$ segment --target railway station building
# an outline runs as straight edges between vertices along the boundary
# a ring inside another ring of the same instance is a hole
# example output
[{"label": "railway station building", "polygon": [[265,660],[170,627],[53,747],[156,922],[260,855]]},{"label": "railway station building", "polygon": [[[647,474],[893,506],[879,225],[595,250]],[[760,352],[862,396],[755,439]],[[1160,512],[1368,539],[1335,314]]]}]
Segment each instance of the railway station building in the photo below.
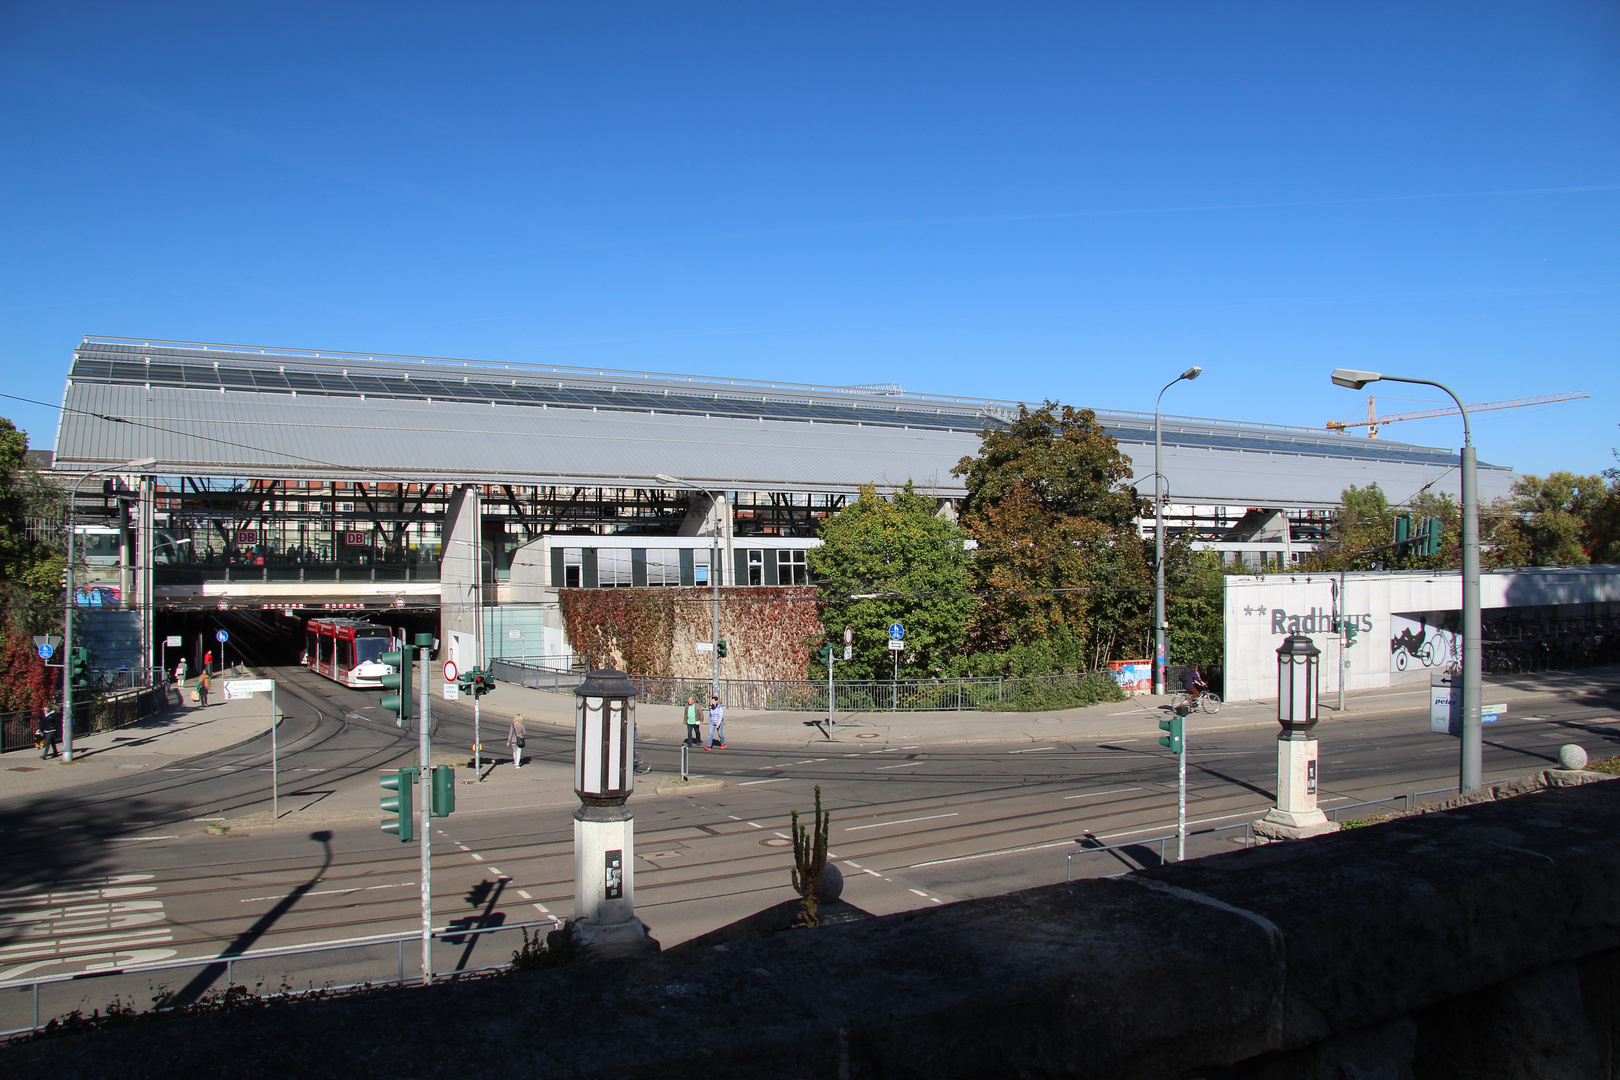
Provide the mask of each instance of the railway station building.
[{"label": "railway station building", "polygon": [[[802,586],[820,525],[869,483],[885,492],[910,482],[950,515],[965,491],[950,469],[978,451],[981,432],[1013,421],[1020,403],[905,391],[896,386],[849,387],[420,357],[87,337],[72,351],[52,469],[73,495],[78,532],[102,554],[79,601],[104,628],[99,662],[149,668],[172,662],[162,643],[181,626],[188,655],[210,627],[342,611],[436,622],[455,650],[481,634],[485,656],[560,656],[569,652],[557,604],[558,590],[720,585],[729,588]],[[1161,469],[1170,491],[1165,527],[1232,561],[1287,567],[1318,546],[1344,487],[1377,483],[1395,503],[1423,490],[1456,491],[1456,451],[1291,427],[1166,415]],[[1129,457],[1137,489],[1152,492],[1154,414],[1097,410],[1098,419]],[[1481,499],[1507,494],[1514,476],[1507,467],[1480,465]]]}]

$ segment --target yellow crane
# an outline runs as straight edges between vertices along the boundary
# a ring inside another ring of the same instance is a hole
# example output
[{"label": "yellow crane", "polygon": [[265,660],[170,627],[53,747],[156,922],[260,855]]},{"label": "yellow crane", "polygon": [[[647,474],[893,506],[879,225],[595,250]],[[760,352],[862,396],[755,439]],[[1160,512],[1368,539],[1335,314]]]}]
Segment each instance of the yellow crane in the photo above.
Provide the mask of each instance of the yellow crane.
[{"label": "yellow crane", "polygon": [[[1456,406],[1378,416],[1375,410],[1375,398],[1370,396],[1367,400],[1367,419],[1354,421],[1328,421],[1325,426],[1329,430],[1343,432],[1350,428],[1364,426],[1368,428],[1367,438],[1376,439],[1379,426],[1399,421],[1459,414]],[[1531,397],[1484,403],[1469,403],[1469,413],[1521,407],[1540,404],[1585,399],[1591,396],[1584,392],[1567,392]]]}]

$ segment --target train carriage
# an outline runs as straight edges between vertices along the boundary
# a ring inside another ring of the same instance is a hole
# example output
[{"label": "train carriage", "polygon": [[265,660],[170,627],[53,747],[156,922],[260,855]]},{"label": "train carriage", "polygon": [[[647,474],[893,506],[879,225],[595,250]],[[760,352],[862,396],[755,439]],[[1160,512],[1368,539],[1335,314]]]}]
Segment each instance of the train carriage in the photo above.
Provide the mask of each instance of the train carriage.
[{"label": "train carriage", "polygon": [[302,663],[318,674],[352,688],[381,687],[381,676],[393,670],[380,657],[390,649],[394,639],[393,628],[350,619],[311,619],[305,625],[305,649]]}]

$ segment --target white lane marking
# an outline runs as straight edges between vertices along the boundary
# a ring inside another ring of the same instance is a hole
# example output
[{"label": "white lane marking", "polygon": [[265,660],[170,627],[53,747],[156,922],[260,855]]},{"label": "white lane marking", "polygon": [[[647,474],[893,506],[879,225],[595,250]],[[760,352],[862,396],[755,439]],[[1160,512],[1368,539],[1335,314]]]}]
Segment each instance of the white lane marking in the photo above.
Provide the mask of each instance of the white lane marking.
[{"label": "white lane marking", "polygon": [[923,891],[912,888],[907,890],[918,896],[927,898],[928,894]]},{"label": "white lane marking", "polygon": [[167,925],[163,898],[146,896],[156,891],[152,874],[119,874],[9,889],[0,893],[0,932],[13,941],[0,949],[0,980],[16,978],[36,969],[72,964],[78,972],[171,958],[177,950],[150,947],[172,942],[172,928]]},{"label": "white lane marking", "polygon": [[490,867],[490,872],[495,875],[500,879],[506,880],[510,880],[507,876],[502,873],[498,868]]},{"label": "white lane marking", "polygon": [[913,869],[973,860],[1001,855],[1027,852],[1074,845],[1075,841],[1071,840],[1066,840],[1051,843],[999,850],[977,854],[913,864],[908,868]]},{"label": "white lane marking", "polygon": [[476,861],[483,862],[485,858],[481,855],[476,853],[469,853],[471,858]]},{"label": "white lane marking", "polygon": [[739,821],[743,819],[735,815],[727,815],[731,820],[735,820]]},{"label": "white lane marking", "polygon": [[878,766],[876,771],[880,771],[919,766],[924,762],[909,762],[888,766]]},{"label": "white lane marking", "polygon": [[861,865],[849,860],[846,865],[852,868],[858,869],[862,869]]},{"label": "white lane marking", "polygon": [[[314,891],[303,895],[305,896],[342,895],[360,891],[370,891],[382,889],[405,887],[414,887],[417,883],[413,881],[361,887]],[[285,899],[286,894],[276,894],[243,899],[238,901],[243,903],[268,901]]]},{"label": "white lane marking", "polygon": [[1089,792],[1063,797],[1063,801],[1092,797],[1098,797],[1106,795],[1142,790],[1140,787],[1128,787],[1121,789],[1113,789],[1096,792]]},{"label": "white lane marking", "polygon": [[1100,747],[1107,747],[1118,744],[1136,742],[1142,739],[1134,737],[1132,738],[1126,738],[1111,740],[1105,743],[1096,744]]},{"label": "white lane marking", "polygon": [[[1233,818],[1252,817],[1262,812],[1259,808],[1247,811],[1231,814],[1198,819],[1190,819],[1185,823],[1189,826],[1226,820]],[[1105,840],[1136,835],[1147,832],[1151,832],[1168,828],[1174,830],[1176,823],[1170,822],[1162,825],[1147,828],[1097,836],[1093,839]]]},{"label": "white lane marking", "polygon": [[931,902],[938,904],[942,904],[942,901],[936,897],[929,896]]},{"label": "white lane marking", "polygon": [[163,836],[114,837],[104,838],[104,842],[123,842],[176,839],[180,837],[171,835]]},{"label": "white lane marking", "polygon": [[865,873],[875,877],[883,877],[880,873],[867,868],[862,868],[863,873]]},{"label": "white lane marking", "polygon": [[[744,782],[739,783],[738,786],[750,786],[760,784],[765,784],[785,781],[793,778],[784,777]],[[731,820],[743,820],[737,817],[732,817]]]},{"label": "white lane marking", "polygon": [[759,829],[765,828],[763,826],[754,822],[745,822],[752,827]]},{"label": "white lane marking", "polygon": [[1044,747],[1024,749],[1009,751],[1010,754],[1018,754],[1034,752],[1048,751],[1058,749],[1055,747],[1047,746]]},{"label": "white lane marking", "polygon": [[545,914],[551,914],[546,906],[541,903],[534,903],[533,905],[536,909]]},{"label": "white lane marking", "polygon": [[788,839],[790,838],[786,834],[779,832],[773,832],[773,835],[779,838]]},{"label": "white lane marking", "polygon": [[858,826],[846,827],[844,831],[857,831],[890,825],[896,825],[959,816],[959,813],[952,813],[940,814],[886,822],[881,822]]}]

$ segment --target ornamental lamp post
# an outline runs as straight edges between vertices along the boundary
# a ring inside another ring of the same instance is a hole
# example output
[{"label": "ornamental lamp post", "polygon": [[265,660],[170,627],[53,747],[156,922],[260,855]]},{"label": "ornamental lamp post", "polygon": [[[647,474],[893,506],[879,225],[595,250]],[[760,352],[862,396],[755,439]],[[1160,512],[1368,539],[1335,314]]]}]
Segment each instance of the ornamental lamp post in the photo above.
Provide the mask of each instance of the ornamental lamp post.
[{"label": "ornamental lamp post", "polygon": [[660,947],[633,912],[633,816],[625,803],[634,790],[635,687],[625,672],[608,669],[590,672],[576,690],[576,715],[574,789],[582,804],[574,815],[576,902],[574,929],[577,939],[603,957],[658,952]]},{"label": "ornamental lamp post", "polygon": [[1278,722],[1283,729],[1278,738],[1277,805],[1253,827],[1258,835],[1271,839],[1296,839],[1338,830],[1337,824],[1329,821],[1318,808],[1318,742],[1312,731],[1318,720],[1317,673],[1321,650],[1304,634],[1289,635],[1278,649]]}]

